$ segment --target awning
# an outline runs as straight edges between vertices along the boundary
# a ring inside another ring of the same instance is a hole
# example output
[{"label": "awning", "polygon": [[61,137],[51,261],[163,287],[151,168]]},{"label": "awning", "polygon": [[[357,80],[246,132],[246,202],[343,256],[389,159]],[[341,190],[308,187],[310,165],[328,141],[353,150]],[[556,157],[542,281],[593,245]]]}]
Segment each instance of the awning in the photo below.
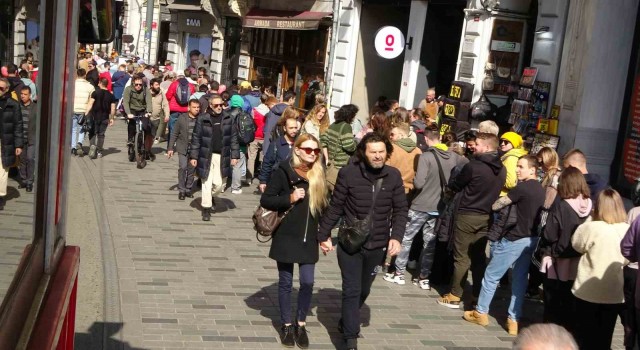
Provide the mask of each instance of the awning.
[{"label": "awning", "polygon": [[201,11],[202,7],[200,1],[178,0],[179,1],[174,1],[174,2],[167,5],[166,8],[170,10],[194,11]]},{"label": "awning", "polygon": [[317,30],[321,21],[324,17],[330,17],[333,13],[327,12],[297,11],[287,11],[252,8],[243,19],[243,27],[275,29],[292,30]]}]

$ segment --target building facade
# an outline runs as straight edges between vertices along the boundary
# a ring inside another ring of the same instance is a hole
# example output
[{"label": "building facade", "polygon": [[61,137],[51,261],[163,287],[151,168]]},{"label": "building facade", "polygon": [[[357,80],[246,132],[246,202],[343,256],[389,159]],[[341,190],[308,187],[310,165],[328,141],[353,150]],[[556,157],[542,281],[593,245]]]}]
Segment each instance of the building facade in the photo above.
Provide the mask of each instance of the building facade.
[{"label": "building facade", "polygon": [[[399,100],[403,107],[412,108],[418,105],[427,87],[436,87],[438,94],[448,94],[447,85],[455,79],[474,83],[473,102],[484,93],[498,106],[506,103],[510,82],[519,78],[525,67],[537,67],[537,80],[549,83],[547,116],[555,104],[558,112],[558,151],[561,155],[572,148],[580,148],[587,156],[590,170],[612,180],[622,170],[615,170],[612,178],[611,168],[623,163],[624,135],[640,134],[629,118],[635,110],[631,96],[635,90],[635,70],[630,69],[630,57],[637,57],[638,38],[634,41],[638,16],[638,0],[622,0],[613,5],[605,0],[502,0],[497,7],[484,8],[489,2],[474,0],[461,2],[413,1],[337,0],[334,9],[336,34],[330,45],[331,56],[327,79],[330,90],[330,103],[332,111],[347,103],[354,103],[361,108],[360,119],[380,95]],[[383,26],[395,26],[403,32],[406,43],[404,51],[398,58],[387,60],[378,56],[374,48],[375,33]],[[488,63],[494,66],[491,90],[482,89]],[[438,22],[447,17],[448,26]],[[628,171],[626,183],[633,176]],[[457,40],[451,40],[450,35],[456,35]],[[628,159],[630,146],[626,146]]]}]

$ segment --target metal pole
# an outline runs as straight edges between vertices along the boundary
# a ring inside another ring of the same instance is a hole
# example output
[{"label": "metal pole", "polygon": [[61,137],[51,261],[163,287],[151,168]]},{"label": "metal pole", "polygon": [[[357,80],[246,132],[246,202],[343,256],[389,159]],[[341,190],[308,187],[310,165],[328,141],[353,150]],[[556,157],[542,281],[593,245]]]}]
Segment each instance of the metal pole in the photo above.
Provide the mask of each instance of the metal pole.
[{"label": "metal pole", "polygon": [[151,54],[152,26],[153,18],[154,4],[155,0],[147,0],[146,28],[145,39],[147,43],[146,47],[147,49],[147,64],[152,64],[151,59]]}]

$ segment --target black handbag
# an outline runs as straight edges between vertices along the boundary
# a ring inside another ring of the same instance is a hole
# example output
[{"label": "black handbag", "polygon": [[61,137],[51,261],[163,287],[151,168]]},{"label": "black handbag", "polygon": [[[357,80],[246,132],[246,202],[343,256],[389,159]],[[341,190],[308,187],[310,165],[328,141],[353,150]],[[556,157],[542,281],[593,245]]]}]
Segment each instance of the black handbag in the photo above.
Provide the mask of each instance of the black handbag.
[{"label": "black handbag", "polygon": [[375,183],[372,203],[368,215],[362,220],[356,219],[355,218],[351,224],[346,224],[343,220],[343,224],[339,227],[338,236],[338,241],[342,249],[348,254],[352,255],[358,252],[367,241],[370,235],[371,225],[371,219],[375,205],[377,195],[378,195],[383,179],[379,178]]}]

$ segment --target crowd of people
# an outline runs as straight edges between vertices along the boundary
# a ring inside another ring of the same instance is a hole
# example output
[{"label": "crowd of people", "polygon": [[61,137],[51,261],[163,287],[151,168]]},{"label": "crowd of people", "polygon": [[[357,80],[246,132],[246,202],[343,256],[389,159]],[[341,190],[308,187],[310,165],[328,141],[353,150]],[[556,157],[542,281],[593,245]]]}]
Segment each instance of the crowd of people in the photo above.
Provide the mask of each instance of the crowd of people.
[{"label": "crowd of people", "polygon": [[[112,69],[108,59],[99,65],[90,53],[78,63],[70,140],[73,156],[103,157],[106,132],[119,116],[127,122],[127,139],[121,142],[131,148],[138,118],[144,131],[144,158],[155,161],[153,146],[166,144],[166,157],[178,156],[178,198],[183,201],[201,187],[202,221],[210,221],[215,211],[214,196],[229,188],[234,195],[242,193],[243,187],[254,186],[262,207],[282,213],[284,217],[274,233],[269,255],[277,263],[282,345],[309,347],[306,325],[313,291],[315,262],[335,250],[342,277],[342,312],[338,327],[348,349],[356,349],[360,330],[360,310],[382,265],[384,281],[404,286],[410,269],[412,286],[430,291],[437,273],[441,284],[448,284],[447,292],[436,300],[438,305],[452,309],[465,308],[463,319],[481,326],[490,325],[489,310],[499,284],[512,286],[505,328],[509,335],[519,335],[525,297],[541,297],[545,309],[542,321],[564,327],[538,329],[565,340],[568,348],[609,349],[618,315],[625,326],[625,346],[631,350],[637,342],[640,293],[636,294],[637,261],[640,254],[640,222],[635,219],[640,209],[626,213],[620,195],[595,174],[588,172],[586,156],[576,148],[561,157],[549,146],[530,155],[520,135],[511,131],[500,134],[495,122],[483,121],[476,130],[441,133],[438,123],[440,106],[432,88],[418,107],[408,111],[393,100],[380,99],[366,118],[356,118],[360,108],[349,103],[335,111],[332,124],[323,94],[305,113],[295,107],[295,91],[284,91],[280,99],[258,81],[231,82],[228,87],[210,78],[206,68],[198,64],[199,53],[193,52],[190,66],[180,72],[132,59]],[[20,67],[9,64],[0,79],[1,134],[0,209],[4,207],[9,168],[19,161],[21,187],[33,191],[36,87],[28,60]],[[290,316],[294,265],[299,267],[300,284],[295,319]],[[355,247],[346,233],[361,225],[366,238]],[[516,345],[535,340],[526,329]],[[472,275],[469,296],[465,297],[469,269]],[[332,242],[332,230],[338,225],[338,243]]]}]

